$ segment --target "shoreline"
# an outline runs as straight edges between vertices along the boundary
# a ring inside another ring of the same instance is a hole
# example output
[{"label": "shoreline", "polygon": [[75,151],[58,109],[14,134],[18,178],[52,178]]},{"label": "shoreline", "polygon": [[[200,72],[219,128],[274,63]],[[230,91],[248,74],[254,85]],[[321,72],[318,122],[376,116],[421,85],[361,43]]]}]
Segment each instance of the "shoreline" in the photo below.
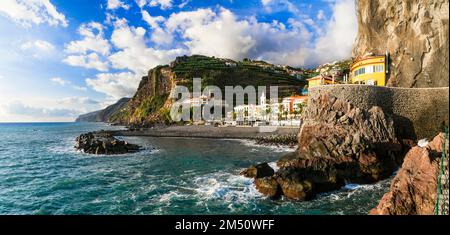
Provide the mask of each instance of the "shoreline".
[{"label": "shoreline", "polygon": [[203,126],[167,126],[169,127],[154,128],[135,130],[111,130],[107,131],[116,136],[131,136],[166,137],[176,137],[199,138],[228,139],[250,139],[257,140],[261,138],[266,138],[272,136],[293,135],[297,135],[299,131],[299,127],[225,127]]},{"label": "shoreline", "polygon": [[212,139],[246,140],[254,140],[258,145],[275,146],[286,146],[293,147],[297,145],[297,136],[299,131],[299,127],[273,127],[269,126],[261,127],[225,127],[203,126],[168,126],[166,127],[162,127],[134,130],[109,130],[104,132],[110,132],[113,136],[132,137],[152,137],[175,138],[189,138]]}]

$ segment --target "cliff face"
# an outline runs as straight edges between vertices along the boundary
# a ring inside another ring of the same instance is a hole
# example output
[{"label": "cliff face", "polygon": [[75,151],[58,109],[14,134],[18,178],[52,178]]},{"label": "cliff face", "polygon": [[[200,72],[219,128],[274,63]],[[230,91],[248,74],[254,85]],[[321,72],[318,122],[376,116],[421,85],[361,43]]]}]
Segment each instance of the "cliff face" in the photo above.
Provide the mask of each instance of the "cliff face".
[{"label": "cliff face", "polygon": [[169,93],[174,85],[174,75],[169,66],[159,66],[149,71],[147,76],[143,77],[135,94],[128,104],[125,110],[113,116],[112,120],[123,124],[132,125],[145,125],[163,120],[166,113],[168,113],[168,108],[164,109],[167,105]]},{"label": "cliff face", "polygon": [[76,119],[76,122],[106,122],[110,121],[110,118],[125,107],[130,99],[128,98],[122,98],[114,104],[107,107],[105,109],[81,115]]},{"label": "cliff face", "polygon": [[354,57],[362,56],[366,53],[371,52],[378,54],[390,53],[390,78],[387,86],[410,87],[440,87],[449,86],[449,36],[449,0],[439,0],[360,0],[356,1],[358,21],[358,33],[353,52]]}]

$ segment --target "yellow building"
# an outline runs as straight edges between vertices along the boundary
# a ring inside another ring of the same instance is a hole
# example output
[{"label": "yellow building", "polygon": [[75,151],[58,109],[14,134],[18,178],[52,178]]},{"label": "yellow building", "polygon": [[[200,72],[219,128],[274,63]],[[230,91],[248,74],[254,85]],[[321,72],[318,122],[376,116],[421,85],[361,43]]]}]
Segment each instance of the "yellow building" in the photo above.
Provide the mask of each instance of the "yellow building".
[{"label": "yellow building", "polygon": [[321,85],[335,84],[337,83],[332,77],[323,75],[322,74],[315,77],[308,79],[307,78],[308,84],[308,88],[309,88]]},{"label": "yellow building", "polygon": [[350,70],[350,75],[351,83],[356,84],[362,84],[382,86],[386,86],[386,56],[368,56],[361,58],[357,60],[351,65]]}]

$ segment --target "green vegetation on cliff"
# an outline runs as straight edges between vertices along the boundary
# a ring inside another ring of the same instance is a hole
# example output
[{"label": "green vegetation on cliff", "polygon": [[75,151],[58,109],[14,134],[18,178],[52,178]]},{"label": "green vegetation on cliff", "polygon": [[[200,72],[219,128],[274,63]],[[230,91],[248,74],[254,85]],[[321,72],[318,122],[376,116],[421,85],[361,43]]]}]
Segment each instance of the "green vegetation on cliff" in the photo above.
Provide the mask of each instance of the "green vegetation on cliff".
[{"label": "green vegetation on cliff", "polygon": [[209,57],[198,55],[187,57],[178,57],[171,65],[176,77],[177,84],[186,86],[192,91],[192,78],[202,78],[202,88],[211,85],[217,86],[224,90],[225,86],[240,86],[244,87],[249,86],[279,86],[280,96],[286,96],[296,92],[307,83],[306,82],[291,75],[283,67],[274,65],[261,61],[253,61],[246,59],[240,62],[236,62],[231,60]]}]

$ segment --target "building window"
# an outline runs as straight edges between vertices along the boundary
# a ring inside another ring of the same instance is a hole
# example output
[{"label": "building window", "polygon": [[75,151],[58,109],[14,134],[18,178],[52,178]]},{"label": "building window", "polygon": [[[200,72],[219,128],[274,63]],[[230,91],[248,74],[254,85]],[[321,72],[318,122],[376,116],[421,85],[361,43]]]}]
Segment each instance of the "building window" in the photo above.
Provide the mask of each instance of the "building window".
[{"label": "building window", "polygon": [[374,68],[374,72],[384,72],[384,65],[375,65]]},{"label": "building window", "polygon": [[355,76],[358,76],[366,73],[366,69],[365,68],[361,68],[355,71]]}]

